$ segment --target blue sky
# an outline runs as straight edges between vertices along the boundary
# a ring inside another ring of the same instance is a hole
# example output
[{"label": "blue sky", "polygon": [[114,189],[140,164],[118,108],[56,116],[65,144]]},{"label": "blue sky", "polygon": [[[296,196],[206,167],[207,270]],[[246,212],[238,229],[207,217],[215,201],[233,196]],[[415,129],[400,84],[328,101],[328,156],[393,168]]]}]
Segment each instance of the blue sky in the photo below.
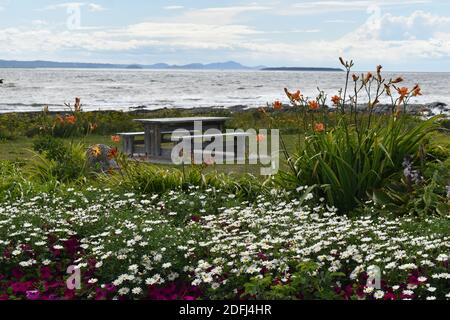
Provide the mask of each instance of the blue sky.
[{"label": "blue sky", "polygon": [[337,1],[329,0],[316,1],[312,0],[213,1],[155,0],[93,0],[89,2],[75,2],[36,0],[0,0],[0,59],[32,60],[37,59],[68,61],[126,63],[141,63],[148,64],[162,62],[181,64],[195,62],[213,62],[233,60],[249,65],[288,66],[338,66],[337,57],[342,56],[356,60],[358,69],[371,69],[378,64],[383,64],[387,70],[400,71],[450,71],[450,0],[380,0],[376,1],[358,0]]}]

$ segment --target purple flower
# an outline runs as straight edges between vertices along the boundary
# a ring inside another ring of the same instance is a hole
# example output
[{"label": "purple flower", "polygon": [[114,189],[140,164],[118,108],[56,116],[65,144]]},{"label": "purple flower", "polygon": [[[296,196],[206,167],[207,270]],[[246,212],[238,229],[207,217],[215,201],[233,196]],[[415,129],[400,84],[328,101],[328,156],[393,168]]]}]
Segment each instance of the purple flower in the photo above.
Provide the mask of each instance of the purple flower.
[{"label": "purple flower", "polygon": [[403,170],[404,175],[410,183],[411,182],[417,184],[421,183],[423,180],[423,178],[418,170],[413,170],[412,165],[411,159],[409,156],[404,158],[403,164],[404,172]]},{"label": "purple flower", "polygon": [[39,300],[40,298],[40,292],[37,290],[34,290],[30,291],[26,291],[26,296],[28,300]]}]

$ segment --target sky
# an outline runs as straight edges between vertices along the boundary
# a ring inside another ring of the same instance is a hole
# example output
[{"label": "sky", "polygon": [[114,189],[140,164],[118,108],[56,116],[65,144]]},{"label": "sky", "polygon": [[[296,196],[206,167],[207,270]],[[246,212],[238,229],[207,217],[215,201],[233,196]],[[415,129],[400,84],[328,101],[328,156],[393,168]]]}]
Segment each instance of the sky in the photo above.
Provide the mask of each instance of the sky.
[{"label": "sky", "polygon": [[15,60],[46,60],[59,61],[151,64],[161,62],[176,64],[221,62],[232,60],[251,66],[263,65],[272,66],[339,67],[338,56],[355,60],[357,70],[368,70],[379,64],[392,71],[450,71],[450,0],[379,0],[375,1],[359,0],[334,1],[296,0],[227,1],[183,0],[91,0],[94,2],[73,2],[42,0],[0,0],[0,59]]}]

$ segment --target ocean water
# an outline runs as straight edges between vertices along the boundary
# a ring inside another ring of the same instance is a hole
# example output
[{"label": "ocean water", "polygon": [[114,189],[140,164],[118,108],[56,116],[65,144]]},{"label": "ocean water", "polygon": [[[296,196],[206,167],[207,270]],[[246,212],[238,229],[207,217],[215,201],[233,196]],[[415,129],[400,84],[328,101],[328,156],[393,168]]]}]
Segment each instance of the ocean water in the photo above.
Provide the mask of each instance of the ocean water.
[{"label": "ocean water", "polygon": [[[144,105],[146,109],[151,109],[180,107],[184,108],[221,106],[226,107],[241,105],[252,107],[262,106],[277,99],[286,100],[282,89],[288,86],[292,91],[300,89],[305,96],[316,96],[318,86],[332,97],[344,84],[345,73],[327,72],[226,71],[155,70],[55,69],[0,69],[0,79],[4,78],[4,83],[0,85],[0,113],[39,111],[47,104],[51,111],[66,110],[64,103],[73,103],[75,97],[80,97],[85,111],[96,110],[127,110]],[[385,73],[386,78],[402,76],[406,79],[404,85],[412,87],[416,82],[421,85],[424,95],[412,100],[411,103],[427,103],[439,101],[450,105],[450,73],[399,73]]]}]

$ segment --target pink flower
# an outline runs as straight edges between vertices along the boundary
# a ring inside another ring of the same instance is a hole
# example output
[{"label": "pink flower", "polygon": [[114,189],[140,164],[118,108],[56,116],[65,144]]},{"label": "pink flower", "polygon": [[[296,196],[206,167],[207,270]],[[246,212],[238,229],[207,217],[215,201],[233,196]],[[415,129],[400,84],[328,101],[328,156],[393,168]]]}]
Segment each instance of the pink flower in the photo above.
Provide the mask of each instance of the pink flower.
[{"label": "pink flower", "polygon": [[30,291],[26,291],[26,296],[28,300],[39,300],[40,298],[40,292],[37,290],[34,290]]},{"label": "pink flower", "polygon": [[73,236],[64,242],[64,246],[67,252],[72,256],[77,253],[78,249],[79,251],[80,245],[78,239],[74,236]]},{"label": "pink flower", "polygon": [[52,276],[52,273],[50,268],[46,266],[45,267],[41,267],[40,271],[40,275],[41,279],[45,280],[49,280]]},{"label": "pink flower", "polygon": [[107,295],[106,291],[99,288],[96,288],[96,295],[95,300],[106,300],[107,296]]},{"label": "pink flower", "polygon": [[13,271],[12,269],[11,274],[15,279],[20,280],[25,275],[24,272],[23,272],[18,268],[13,268]]},{"label": "pink flower", "polygon": [[387,292],[386,294],[385,292],[384,299],[385,300],[395,300],[396,298],[396,296],[391,292]]},{"label": "pink flower", "polygon": [[67,290],[69,289],[65,290],[64,295],[64,300],[73,300],[75,297],[75,290]]},{"label": "pink flower", "polygon": [[14,294],[23,293],[24,293],[32,288],[32,283],[30,282],[14,282],[16,283],[12,283],[11,286],[10,286]]},{"label": "pink flower", "polygon": [[185,296],[183,300],[188,301],[192,301],[197,300],[195,297],[191,296]]},{"label": "pink flower", "polygon": [[414,285],[419,285],[420,283],[417,276],[413,275],[411,275],[410,277],[409,275],[408,282],[409,284]]}]

